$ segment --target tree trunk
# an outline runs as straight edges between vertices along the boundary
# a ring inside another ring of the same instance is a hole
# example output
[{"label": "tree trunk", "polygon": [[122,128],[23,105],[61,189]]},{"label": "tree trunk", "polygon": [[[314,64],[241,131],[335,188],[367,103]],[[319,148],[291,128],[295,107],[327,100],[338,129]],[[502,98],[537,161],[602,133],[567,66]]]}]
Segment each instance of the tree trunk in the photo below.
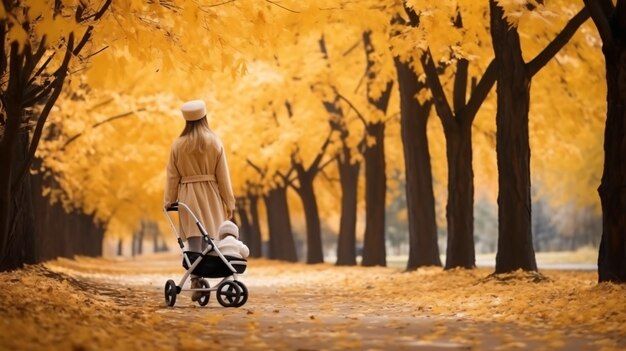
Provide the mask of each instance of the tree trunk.
[{"label": "tree trunk", "polygon": [[275,209],[276,205],[276,197],[275,193],[277,190],[273,189],[263,196],[264,200],[266,209],[267,218],[268,236],[268,259],[279,259],[279,254],[280,250],[279,246],[280,240],[280,234],[277,228]]},{"label": "tree trunk", "polygon": [[610,33],[611,43],[604,39],[603,48],[606,67],[607,89],[607,117],[605,129],[604,151],[605,156],[602,179],[598,190],[603,211],[602,220],[603,227],[598,260],[598,276],[599,282],[607,282],[626,283],[626,33],[626,1],[618,0],[616,7],[613,12],[605,17],[610,21]]},{"label": "tree trunk", "polygon": [[[16,199],[13,193],[12,185],[17,174],[13,171],[16,169],[14,162],[21,164],[22,158],[15,159],[21,124],[23,117],[22,102],[23,80],[20,73],[23,61],[23,55],[17,42],[12,42],[10,48],[10,66],[8,84],[5,98],[7,102],[4,108],[6,122],[0,143],[0,272],[21,267],[23,263],[19,258],[20,253],[15,251],[12,241],[17,240],[14,236],[14,229],[17,220],[15,210],[18,208],[15,203]],[[2,54],[6,55],[4,49]]]},{"label": "tree trunk", "polygon": [[284,187],[278,187],[270,190],[264,198],[266,203],[270,242],[270,258],[275,259],[294,262],[298,260],[290,221],[287,197],[287,189]]},{"label": "tree trunk", "polygon": [[132,242],[132,256],[138,255],[142,255],[143,241],[143,230],[141,229],[136,231],[133,235]]},{"label": "tree trunk", "polygon": [[447,151],[448,173],[448,188],[447,219],[448,231],[446,261],[445,269],[459,268],[475,268],[475,253],[473,231],[473,207],[474,195],[471,128],[471,119],[457,117],[454,122],[448,128],[444,128]]},{"label": "tree trunk", "polygon": [[[49,199],[42,195],[42,189],[47,186],[51,185],[45,181],[43,174],[37,173],[32,176],[32,181],[33,190],[31,195],[34,209],[35,221],[35,229],[37,240],[37,251],[36,256],[39,261],[45,261],[61,256],[66,257],[63,246],[69,245],[69,241],[64,238],[67,230],[67,223],[62,220],[66,214],[62,207],[59,203],[50,204]],[[35,160],[35,168],[39,168],[41,161]],[[50,228],[56,229],[50,232]]]},{"label": "tree trunk", "polygon": [[[331,115],[336,116],[336,119],[331,119],[331,127],[339,133],[342,146],[336,158],[340,181],[341,191],[341,209],[339,230],[337,248],[337,256],[336,265],[341,266],[351,266],[356,265],[356,231],[358,188],[358,179],[361,166],[361,162],[354,159],[352,152],[347,143],[349,136],[349,131],[347,128],[343,111],[339,103],[340,99],[339,95],[336,95],[334,101],[324,101],[324,105],[326,109]],[[321,50],[325,53],[325,49]]]},{"label": "tree trunk", "polygon": [[500,273],[510,272],[519,269],[537,271],[534,249],[532,244],[531,221],[530,159],[528,120],[531,81],[522,56],[518,32],[515,27],[510,27],[503,16],[503,10],[496,5],[494,0],[490,0],[491,14],[491,32],[497,67],[497,84],[496,145],[499,189],[498,200],[499,230],[495,272]]},{"label": "tree trunk", "polygon": [[238,206],[237,207],[237,211],[239,219],[239,238],[242,242],[248,246],[250,245],[251,235],[251,226],[247,210],[247,205],[246,201],[241,199],[237,199]]},{"label": "tree trunk", "polygon": [[145,232],[144,231],[145,227],[143,221],[142,222],[141,228],[140,230],[137,234],[137,254],[142,255],[143,253],[143,246],[144,236]]},{"label": "tree trunk", "polygon": [[337,249],[337,258],[336,265],[343,266],[351,266],[356,265],[356,227],[357,213],[358,179],[360,168],[360,162],[351,163],[349,148],[344,144],[342,148],[342,157],[338,157],[337,161],[340,175],[341,192],[341,209],[339,233]]},{"label": "tree trunk", "polygon": [[385,126],[383,122],[376,123],[368,124],[367,129],[368,136],[374,137],[375,141],[375,145],[367,147],[364,154],[365,164],[366,186],[366,227],[364,237],[364,242],[362,266],[386,266],[385,227],[386,183],[384,148],[384,134]]},{"label": "tree trunk", "polygon": [[[384,141],[385,121],[375,121],[366,123],[366,140],[371,137],[375,140],[375,145],[367,145],[364,153],[366,185],[366,225],[364,237],[364,242],[362,266],[386,265],[385,230],[386,184],[386,175]],[[362,34],[367,63],[366,67],[367,83],[367,98],[369,103],[384,115],[386,114],[393,84],[393,80],[387,81],[385,87],[378,98],[371,98],[371,86],[375,83],[377,76],[373,69],[375,62],[373,57],[375,52],[371,38],[371,32],[368,31]]]},{"label": "tree trunk", "polygon": [[248,195],[251,221],[250,225],[251,229],[250,238],[250,243],[249,248],[251,257],[262,257],[262,238],[260,228],[260,224],[258,212],[258,195]]},{"label": "tree trunk", "polygon": [[122,256],[123,254],[123,239],[120,238],[118,241],[117,250],[117,254],[118,256]]},{"label": "tree trunk", "polygon": [[[21,267],[25,263],[32,264],[37,262],[35,248],[34,224],[32,200],[30,195],[32,190],[30,174],[26,174],[19,183],[14,186],[10,191],[12,201],[9,202],[8,222],[9,226],[6,236],[5,252],[0,259],[0,270],[9,270]],[[16,144],[13,148],[13,167],[20,169],[24,166],[26,159],[25,155],[28,153],[29,139],[28,131],[23,129],[17,132]],[[14,184],[16,180],[12,178],[8,184]],[[13,172],[11,178],[16,175]]]},{"label": "tree trunk", "polygon": [[422,89],[426,89],[426,85],[418,81],[418,77],[408,63],[402,62],[397,58],[395,58],[400,93],[402,138],[404,151],[407,208],[408,214],[409,240],[409,254],[407,266],[407,270],[412,270],[424,266],[441,266],[438,245],[434,194],[427,134],[427,124],[432,104],[431,99],[421,104],[415,97]]},{"label": "tree trunk", "polygon": [[306,172],[302,164],[296,164],[295,168],[297,172],[299,182],[299,186],[296,190],[302,201],[305,214],[307,247],[307,251],[306,264],[324,263],[321,236],[321,229],[318,206],[313,186],[314,172]]},{"label": "tree trunk", "polygon": [[159,231],[154,230],[152,233],[153,239],[153,252],[156,253],[160,251],[160,239],[159,241],[160,236],[158,232]]},{"label": "tree trunk", "polygon": [[[60,203],[51,204],[48,198],[42,195],[42,188],[47,187],[53,187],[54,183],[45,179],[41,173],[30,176],[32,189],[29,195],[33,204],[34,244],[36,262],[41,262],[59,257],[71,257],[76,254],[91,256],[100,256],[102,252],[102,243],[105,227],[101,224],[94,222],[94,217],[76,210],[67,213]],[[40,165],[40,161],[35,159],[33,168],[37,169]]]}]

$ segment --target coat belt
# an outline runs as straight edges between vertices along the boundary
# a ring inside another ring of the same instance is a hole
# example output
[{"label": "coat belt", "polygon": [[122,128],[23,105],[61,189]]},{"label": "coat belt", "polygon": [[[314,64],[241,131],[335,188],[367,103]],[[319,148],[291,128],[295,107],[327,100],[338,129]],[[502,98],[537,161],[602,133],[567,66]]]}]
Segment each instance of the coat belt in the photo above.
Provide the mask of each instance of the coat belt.
[{"label": "coat belt", "polygon": [[213,182],[217,181],[215,175],[209,174],[210,175],[204,174],[201,175],[195,175],[182,177],[180,181],[181,185],[182,184],[200,182],[208,181],[206,182]]}]

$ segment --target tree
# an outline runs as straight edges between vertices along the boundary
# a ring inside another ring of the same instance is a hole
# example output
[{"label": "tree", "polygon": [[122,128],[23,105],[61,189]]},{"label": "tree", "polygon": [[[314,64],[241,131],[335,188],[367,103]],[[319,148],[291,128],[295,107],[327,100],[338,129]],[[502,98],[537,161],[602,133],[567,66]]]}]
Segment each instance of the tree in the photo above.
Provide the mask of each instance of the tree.
[{"label": "tree", "polygon": [[324,262],[322,249],[320,220],[318,207],[313,186],[313,182],[316,176],[323,168],[327,164],[321,164],[331,139],[331,134],[329,134],[319,153],[310,165],[306,169],[301,160],[294,160],[293,165],[297,175],[298,185],[294,184],[294,182],[290,182],[290,184],[302,199],[305,215],[307,239],[307,254],[306,263],[314,264]]},{"label": "tree", "polygon": [[238,210],[241,225],[240,229],[242,232],[241,240],[250,248],[250,257],[262,257],[262,242],[259,224],[258,205],[258,196],[249,191],[246,197],[240,198],[237,201],[238,205],[237,212]]},{"label": "tree", "polygon": [[287,187],[284,185],[278,185],[267,193],[264,198],[267,211],[270,242],[269,243],[269,257],[273,259],[283,260],[295,263],[298,259],[291,227],[291,223],[288,203],[287,198]]},{"label": "tree", "polygon": [[603,226],[598,261],[598,278],[599,282],[610,281],[622,283],[626,283],[626,223],[624,216],[626,209],[626,143],[626,0],[617,0],[615,6],[611,0],[594,1],[584,0],[585,5],[589,12],[600,34],[602,41],[602,50],[605,59],[607,91],[607,114],[604,138],[604,149],[605,157],[601,182],[598,190],[602,207],[602,218]]},{"label": "tree", "polygon": [[437,240],[437,230],[435,214],[435,202],[432,183],[432,177],[427,134],[427,124],[432,106],[432,99],[421,102],[415,97],[427,88],[424,83],[420,82],[410,62],[403,62],[397,55],[394,59],[397,71],[401,105],[402,140],[404,149],[407,206],[408,212],[409,246],[409,256],[407,264],[407,270],[412,270],[422,266],[440,266],[439,250]]},{"label": "tree", "polygon": [[[409,255],[407,265],[407,270],[412,270],[422,266],[441,266],[437,236],[436,212],[431,165],[431,157],[428,143],[427,126],[433,102],[428,96],[427,84],[417,76],[423,72],[419,68],[419,60],[412,45],[406,45],[410,40],[409,36],[414,33],[403,17],[399,13],[392,20],[393,35],[391,39],[393,46],[394,60],[397,76],[400,98],[401,131],[405,166],[405,189],[408,219],[409,243]],[[403,12],[407,4],[403,4]]]},{"label": "tree", "polygon": [[[364,154],[366,185],[366,225],[364,237],[363,259],[361,264],[365,266],[386,265],[385,232],[386,179],[386,174],[384,140],[385,124],[384,117],[386,113],[394,81],[377,75],[374,66],[376,62],[374,58],[375,50],[372,40],[372,32],[367,31],[363,33],[363,41],[366,57],[367,96],[370,104],[375,107],[379,115],[379,119],[366,123],[367,141]],[[373,88],[381,83],[377,79],[384,82],[384,87]]]},{"label": "tree", "polygon": [[[352,145],[351,140],[356,133],[350,130],[346,115],[342,106],[342,102],[347,103],[352,112],[361,115],[350,100],[341,94],[337,87],[338,82],[329,82],[331,91],[322,100],[323,106],[328,113],[331,129],[337,133],[340,146],[337,150],[335,157],[341,191],[340,220],[336,254],[337,258],[336,265],[343,266],[356,265],[356,230],[359,174],[361,166],[361,160],[357,158],[361,153],[364,143],[363,138],[359,138],[356,145]],[[332,72],[334,67],[331,60],[326,39],[322,37],[319,41],[320,50],[326,63],[326,69]],[[343,58],[355,49],[354,45],[342,54]],[[338,70],[345,71],[342,66]]]},{"label": "tree", "polygon": [[80,1],[75,7],[65,6],[59,1],[21,2],[4,1],[0,7],[0,32],[3,39],[0,57],[0,73],[3,82],[0,93],[3,111],[0,123],[3,127],[2,137],[0,144],[0,218],[0,271],[19,267],[25,262],[33,262],[32,241],[27,236],[33,234],[33,228],[25,228],[25,224],[32,220],[32,208],[27,194],[30,190],[29,170],[32,163],[47,119],[62,90],[73,57],[77,57],[90,39],[95,25],[110,7],[112,1],[108,0],[93,8]]},{"label": "tree", "polygon": [[[475,79],[471,91],[467,92],[470,81],[469,61],[461,42],[457,42],[450,54],[452,61],[456,63],[452,87],[452,105],[449,101],[439,76],[439,70],[428,43],[424,44],[426,48],[421,54],[420,61],[426,76],[426,81],[432,93],[435,107],[443,126],[446,143],[446,157],[448,168],[448,198],[446,210],[448,238],[445,269],[460,267],[472,269],[475,265],[473,227],[474,185],[472,143],[472,125],[480,106],[495,83],[495,68],[492,61],[477,84]],[[460,29],[464,29],[461,9],[456,7],[451,26]],[[418,27],[420,19],[414,9],[405,7],[412,27]],[[472,36],[462,37],[462,41],[470,41]],[[445,17],[441,16],[438,23],[446,23]],[[443,28],[427,28],[431,30],[443,30]],[[438,11],[448,15],[446,11]]]},{"label": "tree", "polygon": [[494,0],[490,0],[491,31],[497,74],[497,112],[496,116],[498,177],[499,234],[495,273],[501,273],[513,271],[517,269],[536,270],[537,268],[532,242],[531,223],[530,172],[530,154],[528,124],[528,117],[530,101],[530,84],[534,75],[564,46],[580,26],[589,16],[588,12],[584,9],[571,19],[561,32],[540,53],[527,63],[523,58],[518,31],[514,23],[509,23],[502,7]]},{"label": "tree", "polygon": [[335,100],[323,102],[328,112],[335,115],[336,121],[333,128],[338,131],[341,144],[341,148],[338,152],[336,159],[339,177],[341,192],[341,200],[339,234],[337,244],[337,258],[336,265],[345,266],[356,265],[356,232],[358,189],[358,181],[361,163],[354,155],[355,151],[349,146],[350,131],[346,125],[344,112],[339,103],[339,97],[336,96]]}]

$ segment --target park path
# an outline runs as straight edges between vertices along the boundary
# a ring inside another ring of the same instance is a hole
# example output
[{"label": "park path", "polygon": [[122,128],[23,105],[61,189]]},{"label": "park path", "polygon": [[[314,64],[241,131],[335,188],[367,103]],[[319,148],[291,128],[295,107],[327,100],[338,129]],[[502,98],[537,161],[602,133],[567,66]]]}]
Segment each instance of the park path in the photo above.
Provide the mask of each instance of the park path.
[{"label": "park path", "polygon": [[[477,320],[463,313],[439,314],[428,304],[409,302],[415,300],[402,285],[402,273],[399,269],[354,267],[340,268],[328,264],[314,265],[292,264],[262,260],[251,260],[249,271],[239,277],[248,287],[250,296],[247,303],[239,308],[223,308],[212,295],[207,307],[201,307],[191,301],[188,293],[179,294],[175,307],[165,307],[163,295],[163,285],[167,279],[179,280],[183,273],[178,256],[169,254],[133,259],[102,259],[80,258],[76,260],[59,259],[35,269],[37,273],[59,279],[72,290],[82,292],[78,300],[89,301],[82,309],[95,306],[101,318],[91,323],[92,310],[84,311],[84,328],[57,321],[49,322],[62,329],[48,328],[49,340],[60,340],[56,349],[89,350],[105,350],[116,344],[116,349],[205,350],[209,349],[236,350],[248,349],[269,350],[507,350],[586,350],[617,349],[625,345],[614,337],[605,338],[578,332],[573,328],[556,329],[542,325],[519,325],[513,322]],[[14,343],[0,339],[0,345],[12,349],[29,343]]]}]

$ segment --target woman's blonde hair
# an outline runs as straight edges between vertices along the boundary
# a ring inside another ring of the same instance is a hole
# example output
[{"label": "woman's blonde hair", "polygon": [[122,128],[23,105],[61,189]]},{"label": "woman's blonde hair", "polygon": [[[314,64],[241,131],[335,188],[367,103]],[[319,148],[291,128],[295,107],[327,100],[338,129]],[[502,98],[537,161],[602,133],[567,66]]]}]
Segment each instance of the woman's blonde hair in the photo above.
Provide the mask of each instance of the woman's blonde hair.
[{"label": "woman's blonde hair", "polygon": [[180,136],[182,140],[182,150],[189,153],[197,151],[202,152],[206,152],[209,146],[208,141],[212,132],[208,124],[207,118],[205,117],[194,121],[186,121],[186,124]]}]

